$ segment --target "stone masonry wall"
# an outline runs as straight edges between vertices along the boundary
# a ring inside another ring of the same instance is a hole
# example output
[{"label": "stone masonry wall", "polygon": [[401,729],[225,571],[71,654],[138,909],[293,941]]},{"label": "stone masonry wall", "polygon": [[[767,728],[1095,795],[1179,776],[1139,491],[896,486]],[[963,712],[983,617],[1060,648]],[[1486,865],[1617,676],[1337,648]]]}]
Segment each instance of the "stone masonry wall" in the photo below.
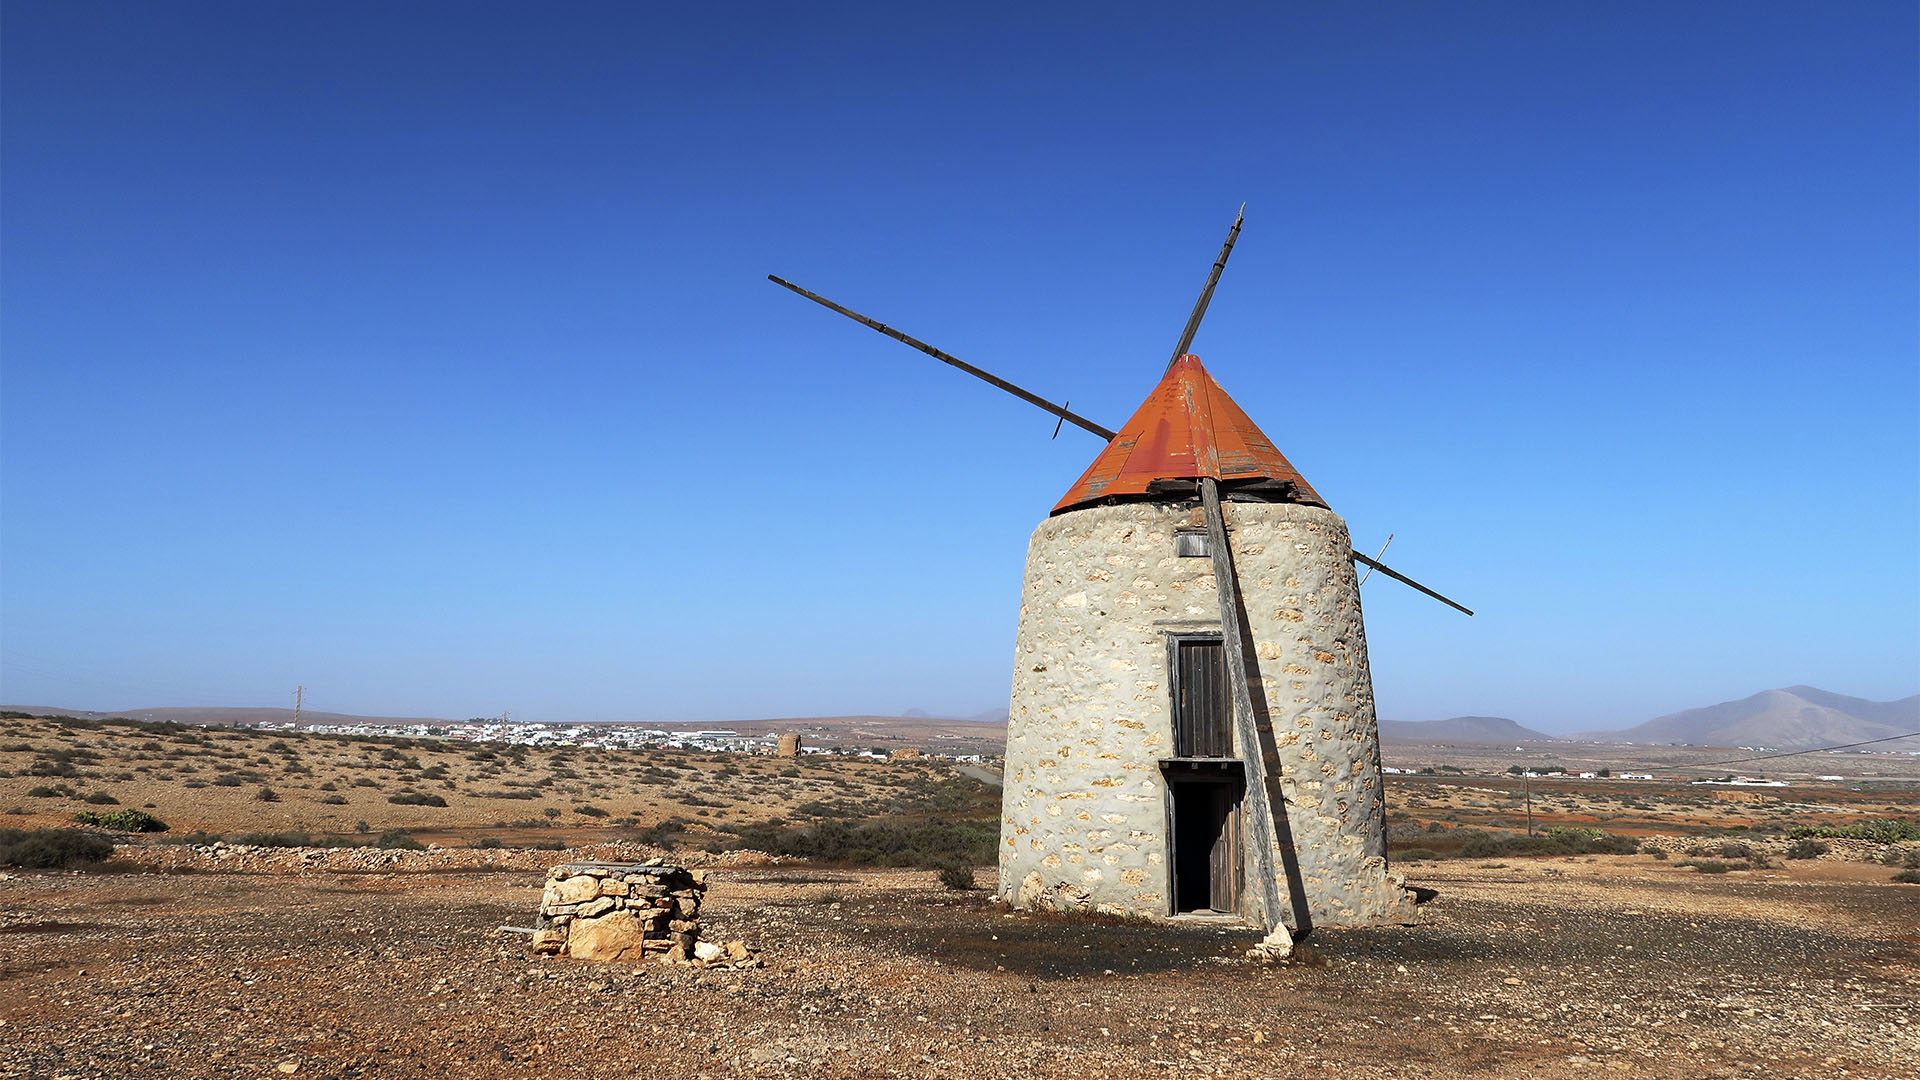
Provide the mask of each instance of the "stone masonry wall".
[{"label": "stone masonry wall", "polygon": [[[1030,543],[1017,640],[1003,798],[1000,893],[1019,907],[1043,906],[1162,918],[1169,913],[1166,786],[1156,762],[1174,754],[1167,640],[1169,633],[1219,631],[1219,607],[1210,559],[1176,557],[1175,528],[1202,523],[1197,505],[1141,502],[1077,510],[1043,521]],[[1385,864],[1384,797],[1365,640],[1346,524],[1327,509],[1291,504],[1227,503],[1224,514],[1253,638],[1256,721],[1272,734],[1284,803],[1283,829],[1290,833],[1312,926],[1343,926],[1412,921],[1412,896]],[[1262,921],[1260,886],[1249,877],[1242,887],[1242,911],[1253,921]],[[1297,922],[1289,898],[1282,920]],[[1283,870],[1280,894],[1292,896]]]}]

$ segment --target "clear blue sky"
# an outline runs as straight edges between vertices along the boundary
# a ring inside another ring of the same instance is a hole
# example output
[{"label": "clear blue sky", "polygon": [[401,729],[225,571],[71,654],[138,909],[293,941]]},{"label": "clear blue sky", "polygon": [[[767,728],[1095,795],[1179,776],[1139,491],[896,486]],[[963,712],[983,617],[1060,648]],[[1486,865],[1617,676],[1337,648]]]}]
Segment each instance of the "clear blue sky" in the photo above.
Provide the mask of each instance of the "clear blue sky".
[{"label": "clear blue sky", "polygon": [[9,0],[0,35],[0,701],[107,709],[169,704],[292,704],[349,712],[608,720],[987,709],[1005,702],[1026,537],[1100,447],[1041,413],[766,283],[775,271],[1117,426],[1154,384],[1236,206],[1249,222],[1194,350],[1372,550],[1393,531],[1389,562],[1481,611],[1469,620],[1378,576],[1365,589],[1380,715],[1404,721],[1492,713],[1556,731],[1618,725],[1796,682],[1881,700],[1920,691],[1920,410],[1916,16],[1912,3],[1260,5],[1202,16],[1158,5],[954,6],[87,3]]}]

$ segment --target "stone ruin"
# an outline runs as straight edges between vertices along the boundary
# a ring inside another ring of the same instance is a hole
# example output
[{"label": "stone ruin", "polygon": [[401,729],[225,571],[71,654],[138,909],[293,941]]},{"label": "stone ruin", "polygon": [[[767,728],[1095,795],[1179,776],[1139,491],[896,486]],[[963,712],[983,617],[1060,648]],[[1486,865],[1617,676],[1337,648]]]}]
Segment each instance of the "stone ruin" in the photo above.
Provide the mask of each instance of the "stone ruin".
[{"label": "stone ruin", "polygon": [[649,956],[675,963],[712,967],[761,967],[761,960],[739,940],[720,945],[700,940],[700,914],[706,888],[705,873],[651,859],[643,863],[574,862],[550,869],[531,946],[536,953],[600,962],[637,962]]},{"label": "stone ruin", "polygon": [[798,756],[802,747],[801,737],[796,733],[787,733],[781,735],[778,740],[775,756],[781,758],[792,758]]}]

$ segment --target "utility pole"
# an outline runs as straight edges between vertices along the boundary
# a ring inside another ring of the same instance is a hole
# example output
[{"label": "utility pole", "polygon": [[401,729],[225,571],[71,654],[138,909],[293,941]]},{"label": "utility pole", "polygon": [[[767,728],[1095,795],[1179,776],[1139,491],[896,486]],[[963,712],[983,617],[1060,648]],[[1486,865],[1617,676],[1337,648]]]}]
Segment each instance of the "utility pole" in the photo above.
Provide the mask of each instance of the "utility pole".
[{"label": "utility pole", "polygon": [[294,725],[297,729],[300,724],[303,707],[304,690],[304,686],[296,686],[295,697],[295,708]]},{"label": "utility pole", "polygon": [[1530,769],[1525,769],[1523,773],[1523,788],[1525,795],[1527,826],[1527,835],[1531,838],[1534,834],[1534,829],[1530,782],[1532,774]]}]

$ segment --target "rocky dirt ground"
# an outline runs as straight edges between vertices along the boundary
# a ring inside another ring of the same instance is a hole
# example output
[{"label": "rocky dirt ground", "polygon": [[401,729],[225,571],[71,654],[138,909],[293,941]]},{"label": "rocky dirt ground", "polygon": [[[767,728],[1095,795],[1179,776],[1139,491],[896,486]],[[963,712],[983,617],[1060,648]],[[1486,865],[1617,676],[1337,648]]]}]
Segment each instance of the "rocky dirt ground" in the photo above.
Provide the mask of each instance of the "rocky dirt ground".
[{"label": "rocky dirt ground", "polygon": [[314,1076],[337,1077],[1129,1077],[1318,1075],[1368,1077],[1920,1077],[1920,887],[1890,884],[1886,867],[1825,861],[1708,877],[1638,856],[1445,863],[1413,868],[1414,882],[1440,890],[1418,927],[1316,933],[1297,964],[1269,968],[1239,958],[1258,935],[1236,926],[1073,921],[1005,913],[977,894],[944,891],[928,873],[723,865],[714,870],[706,915],[709,938],[745,938],[768,962],[764,970],[697,971],[660,964],[608,967],[530,957],[525,938],[496,928],[530,925],[543,875],[518,866],[314,867],[275,861],[188,873],[15,871],[0,881],[0,1076],[45,1078]]}]

